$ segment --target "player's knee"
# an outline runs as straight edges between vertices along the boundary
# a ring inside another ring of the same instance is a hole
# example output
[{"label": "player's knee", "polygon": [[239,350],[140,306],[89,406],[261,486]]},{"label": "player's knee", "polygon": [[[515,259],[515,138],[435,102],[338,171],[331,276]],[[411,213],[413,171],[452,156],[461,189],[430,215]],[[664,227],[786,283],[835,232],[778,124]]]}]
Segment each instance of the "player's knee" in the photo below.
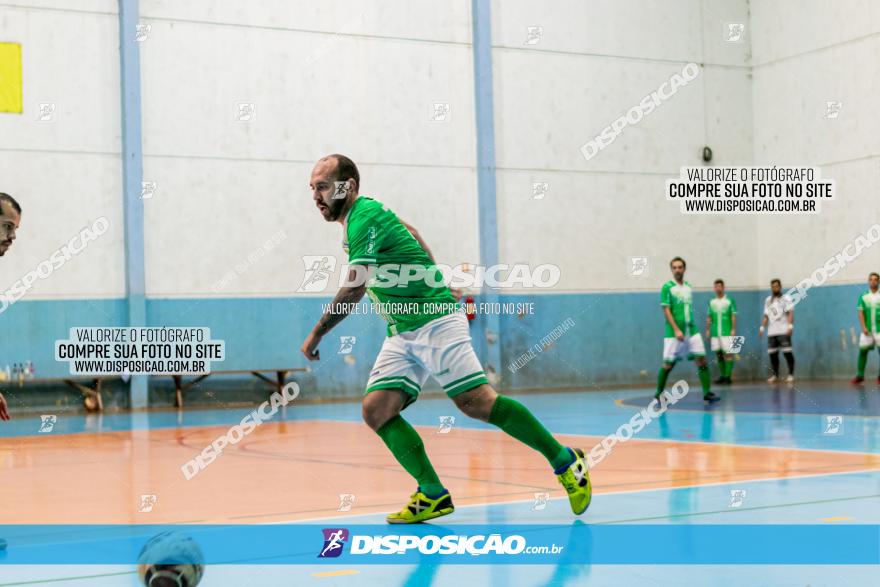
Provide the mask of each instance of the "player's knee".
[{"label": "player's knee", "polygon": [[481,385],[481,386],[458,395],[453,399],[458,408],[467,416],[483,421],[488,421],[497,395],[495,391],[488,385]]},{"label": "player's knee", "polygon": [[374,407],[365,399],[362,403],[362,418],[365,423],[371,428],[375,429],[374,424],[376,416],[376,411]]},{"label": "player's knee", "polygon": [[382,427],[392,416],[390,415],[384,410],[378,407],[364,403],[362,406],[362,417],[364,421],[369,427],[375,431]]},{"label": "player's knee", "polygon": [[365,423],[372,429],[376,431],[384,425],[388,421],[399,414],[399,409],[395,406],[377,401],[375,396],[368,394],[362,403],[362,417]]},{"label": "player's knee", "polygon": [[472,418],[483,420],[488,420],[488,414],[485,413],[485,408],[482,401],[478,398],[468,396],[468,397],[457,396],[455,399],[456,406],[466,415]]}]

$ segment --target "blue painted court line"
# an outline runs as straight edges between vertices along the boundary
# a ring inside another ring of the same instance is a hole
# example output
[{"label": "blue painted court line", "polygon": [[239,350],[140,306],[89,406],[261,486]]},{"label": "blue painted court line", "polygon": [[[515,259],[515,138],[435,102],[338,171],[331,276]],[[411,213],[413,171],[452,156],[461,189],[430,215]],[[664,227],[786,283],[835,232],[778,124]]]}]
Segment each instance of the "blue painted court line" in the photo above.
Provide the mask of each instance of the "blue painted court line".
[{"label": "blue painted court line", "polygon": [[[734,566],[702,565],[613,565],[563,564],[524,567],[439,565],[426,563],[409,566],[359,566],[341,563],[330,566],[209,566],[202,586],[223,587],[257,585],[268,587],[321,581],[325,584],[436,586],[460,584],[498,584],[527,586],[640,584],[659,585],[789,585],[868,585],[876,578],[876,566],[831,567],[814,565],[780,566],[760,565]],[[606,495],[598,495],[584,520],[594,524],[661,524],[670,522],[699,524],[816,523],[823,517],[852,517],[848,523],[873,524],[880,522],[880,501],[869,493],[880,493],[880,474],[848,474],[800,479],[776,479],[763,482]],[[95,566],[5,567],[0,587],[25,584],[38,578],[46,578],[37,584],[75,586],[131,586],[138,585],[131,565]],[[572,523],[565,498],[551,499],[544,511],[534,511],[530,502],[460,507],[449,519],[449,526],[461,524],[538,524]],[[381,523],[381,514],[326,520],[328,526]],[[729,506],[729,487],[746,490],[745,502],[736,509]],[[357,575],[320,578],[315,573],[357,570]],[[725,544],[709,543],[710,549],[723,549]]]},{"label": "blue painted court line", "polygon": [[[880,526],[865,524],[826,525],[814,524],[588,524],[579,519],[563,524],[536,523],[526,524],[454,524],[438,520],[430,524],[417,524],[404,527],[385,524],[365,524],[181,525],[60,525],[0,526],[10,545],[1,564],[182,564],[197,559],[204,564],[314,564],[316,557],[324,564],[416,564],[427,559],[438,564],[474,565],[479,564],[509,565],[556,564],[681,564],[880,565]],[[168,532],[189,540],[192,547],[179,551],[144,548],[153,537]],[[725,544],[724,548],[705,547],[714,544]]]}]

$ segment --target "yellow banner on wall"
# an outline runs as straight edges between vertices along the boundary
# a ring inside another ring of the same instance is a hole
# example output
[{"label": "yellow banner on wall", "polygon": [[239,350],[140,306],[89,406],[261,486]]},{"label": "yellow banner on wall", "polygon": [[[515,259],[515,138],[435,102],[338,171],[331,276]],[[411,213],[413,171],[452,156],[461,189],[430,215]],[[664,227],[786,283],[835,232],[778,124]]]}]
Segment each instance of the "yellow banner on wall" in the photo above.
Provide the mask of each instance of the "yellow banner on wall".
[{"label": "yellow banner on wall", "polygon": [[0,42],[0,112],[17,113],[22,113],[22,74],[21,45],[17,43],[6,43]]}]

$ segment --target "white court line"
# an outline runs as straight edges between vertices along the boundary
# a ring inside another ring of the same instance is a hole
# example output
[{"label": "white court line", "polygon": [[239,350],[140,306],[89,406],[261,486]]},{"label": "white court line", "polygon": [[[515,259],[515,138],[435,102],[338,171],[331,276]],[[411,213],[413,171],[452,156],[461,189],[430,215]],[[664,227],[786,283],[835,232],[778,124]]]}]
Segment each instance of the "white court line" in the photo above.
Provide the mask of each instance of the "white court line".
[{"label": "white court line", "polygon": [[[742,444],[726,442],[715,442],[699,440],[676,439],[646,438],[632,436],[631,440],[650,442],[658,442],[675,443],[691,445],[703,445],[723,447],[747,448],[775,450],[805,451],[838,454],[845,454],[869,456],[880,459],[880,453],[869,453],[852,450],[817,448],[808,448],[793,446],[779,446],[751,444]],[[553,433],[557,435],[587,437],[592,437],[597,436],[601,439],[609,435],[604,436],[581,434]]]},{"label": "white court line", "polygon": [[[756,411],[732,409],[712,411],[708,412],[705,409],[701,410],[695,407],[688,407],[685,406],[677,408],[680,413],[697,413],[738,414],[762,416],[778,416],[778,413],[765,411]],[[843,414],[850,418],[860,418],[870,421],[880,419],[880,416],[875,415],[857,414]],[[785,412],[780,415],[789,416],[814,417],[826,414],[819,414],[800,412]],[[635,406],[622,403],[632,398],[618,399],[613,400],[617,407],[622,408],[626,407],[631,408],[637,408]],[[803,393],[793,386],[790,390],[799,393]],[[650,387],[645,389],[636,391],[650,391]],[[601,391],[599,390],[584,390],[587,391]],[[608,393],[612,390],[600,392]],[[623,391],[629,391],[629,387],[628,389]]]},{"label": "white court line", "polygon": [[[716,442],[697,440],[649,438],[634,437],[630,440],[652,442],[678,443],[689,445],[702,445],[724,447],[751,448],[773,450],[808,451],[836,454],[850,454],[874,457],[880,460],[880,453],[868,453],[851,450],[826,449],[783,446],[741,444],[725,442]],[[261,426],[271,424],[275,425],[297,423],[324,423],[329,422],[365,426],[362,422],[327,419],[304,419],[300,420],[293,420],[266,422]],[[608,435],[558,432],[553,432],[554,436],[565,436],[581,438],[603,439]],[[461,429],[505,434],[497,428],[483,428],[464,426],[456,426]],[[438,427],[434,425],[410,424],[414,427],[433,431]],[[215,427],[224,425],[212,425],[204,427]],[[186,429],[192,428],[187,425]]]},{"label": "white court line", "polygon": [[[880,473],[879,469],[866,469],[843,472],[812,474],[807,475],[741,480],[730,482],[719,482],[685,485],[674,487],[663,487],[643,489],[612,491],[593,494],[593,498],[614,495],[620,495],[638,493],[645,493],[661,491],[672,491],[684,489],[730,485],[740,485],[750,483],[773,482],[845,475],[852,475],[868,473]],[[264,523],[267,525],[278,524],[285,524],[308,523],[316,521],[337,520],[349,520],[371,516],[382,516],[381,512],[360,514],[353,516],[327,516],[286,521]],[[456,507],[456,511],[460,509],[498,505],[509,505],[527,503],[533,503],[535,499],[528,499],[471,504]],[[574,519],[583,519],[579,517]]]}]

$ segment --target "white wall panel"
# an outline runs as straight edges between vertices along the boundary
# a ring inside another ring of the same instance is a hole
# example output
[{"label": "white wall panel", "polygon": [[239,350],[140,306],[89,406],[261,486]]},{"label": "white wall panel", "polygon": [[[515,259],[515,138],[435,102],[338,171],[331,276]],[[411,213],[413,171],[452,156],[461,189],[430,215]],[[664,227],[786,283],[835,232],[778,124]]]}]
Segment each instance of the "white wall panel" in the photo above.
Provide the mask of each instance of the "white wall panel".
[{"label": "white wall panel", "polygon": [[[698,0],[667,2],[660,0],[603,0],[588,2],[565,0],[550,3],[532,2],[525,0],[497,0],[492,4],[493,22],[493,45],[539,51],[554,51],[679,61],[700,59],[701,53],[701,17]],[[537,44],[525,45],[529,26],[540,26],[543,30],[542,38]]]},{"label": "white wall panel", "polygon": [[[124,235],[122,227],[118,21],[115,1],[95,1],[76,4],[45,1],[29,1],[0,6],[0,41],[22,44],[23,114],[0,113],[0,190],[12,194],[24,208],[17,241],[3,260],[4,271],[0,288],[6,289],[98,218],[104,216],[110,223],[109,231],[45,279],[38,280],[23,299],[107,298],[124,296]],[[54,104],[54,112],[49,121],[38,121],[39,103]]]},{"label": "white wall panel", "polygon": [[46,278],[37,280],[23,300],[124,297],[125,293],[124,262],[124,232],[122,215],[120,157],[112,155],[90,155],[43,152],[3,152],[0,158],[0,190],[11,194],[22,206],[22,218],[15,243],[2,259],[3,270],[0,276],[0,291],[4,291],[43,261],[100,217],[105,217],[110,224],[107,231]]},{"label": "white wall panel", "polygon": [[[665,178],[661,175],[612,173],[604,174],[506,170],[499,173],[499,229],[502,259],[506,262],[553,263],[561,267],[562,279],[555,292],[656,290],[669,279],[668,262],[673,256],[683,256],[688,262],[688,279],[696,287],[710,287],[716,277],[722,276],[731,287],[742,287],[755,283],[756,264],[742,262],[757,257],[756,227],[754,219],[744,216],[726,216],[684,217],[675,202],[667,202],[663,196]],[[628,272],[633,256],[648,256],[650,272],[642,277],[634,277]],[[548,182],[548,194],[541,200],[531,199],[531,182]]]},{"label": "white wall panel", "polygon": [[[217,280],[269,236],[284,228],[288,237],[283,246],[284,254],[271,255],[220,295],[282,295],[294,292],[302,280],[302,254],[339,254],[340,230],[324,226],[309,198],[309,173],[315,160],[333,151],[352,157],[362,170],[362,193],[374,194],[423,231],[440,262],[474,261],[478,255],[477,238],[473,96],[469,19],[459,19],[461,6],[448,8],[430,35],[417,26],[406,37],[444,38],[454,42],[389,37],[406,33],[399,20],[390,34],[374,11],[388,15],[389,7],[371,8],[358,29],[330,16],[354,10],[350,2],[318,8],[285,6],[276,14],[269,4],[262,12],[249,5],[246,16],[217,3],[196,3],[187,7],[154,2],[145,7],[145,14],[164,14],[153,22],[149,37],[142,45],[143,64],[145,179],[158,183],[157,196],[148,203],[147,223],[176,235],[175,239],[156,239],[147,230],[147,275],[149,296],[212,295]],[[254,103],[256,115],[249,122],[235,120],[238,103]],[[445,121],[432,121],[433,103],[447,103],[450,109]],[[237,22],[243,26],[221,26],[205,22]],[[312,28],[337,33],[307,32]],[[280,30],[289,24],[299,30]],[[402,20],[411,8],[396,16]]]},{"label": "white wall panel", "polygon": [[[120,104],[119,81],[118,19],[113,15],[0,7],[0,40],[22,44],[23,114],[0,113],[0,149],[120,153]],[[41,103],[54,104],[54,114],[51,122],[38,122]]]},{"label": "white wall panel", "polygon": [[[146,201],[146,268],[149,297],[293,295],[300,286],[304,275],[303,255],[336,255],[339,267],[348,260],[341,247],[342,225],[325,222],[314,206],[308,186],[312,164],[149,157],[144,164],[149,176],[159,178],[154,196]],[[418,229],[428,243],[438,262],[450,265],[477,260],[475,177],[473,170],[407,167],[388,165],[360,165],[364,194],[377,198]],[[281,242],[262,255],[260,248],[278,234]],[[253,253],[259,256],[252,264],[248,259]],[[223,282],[231,270],[234,277]]]},{"label": "white wall panel", "polygon": [[847,42],[880,32],[880,4],[873,0],[750,0],[753,35],[752,41],[754,64],[758,66],[768,62],[790,57]]},{"label": "white wall panel", "polygon": [[326,0],[319,2],[304,0],[261,0],[257,2],[231,2],[226,0],[141,0],[141,16],[146,23],[158,20],[187,21],[222,24],[244,27],[267,27],[358,35],[381,36],[469,44],[471,35],[470,0],[438,2],[427,0],[383,0],[379,2],[366,2],[355,0]]}]

